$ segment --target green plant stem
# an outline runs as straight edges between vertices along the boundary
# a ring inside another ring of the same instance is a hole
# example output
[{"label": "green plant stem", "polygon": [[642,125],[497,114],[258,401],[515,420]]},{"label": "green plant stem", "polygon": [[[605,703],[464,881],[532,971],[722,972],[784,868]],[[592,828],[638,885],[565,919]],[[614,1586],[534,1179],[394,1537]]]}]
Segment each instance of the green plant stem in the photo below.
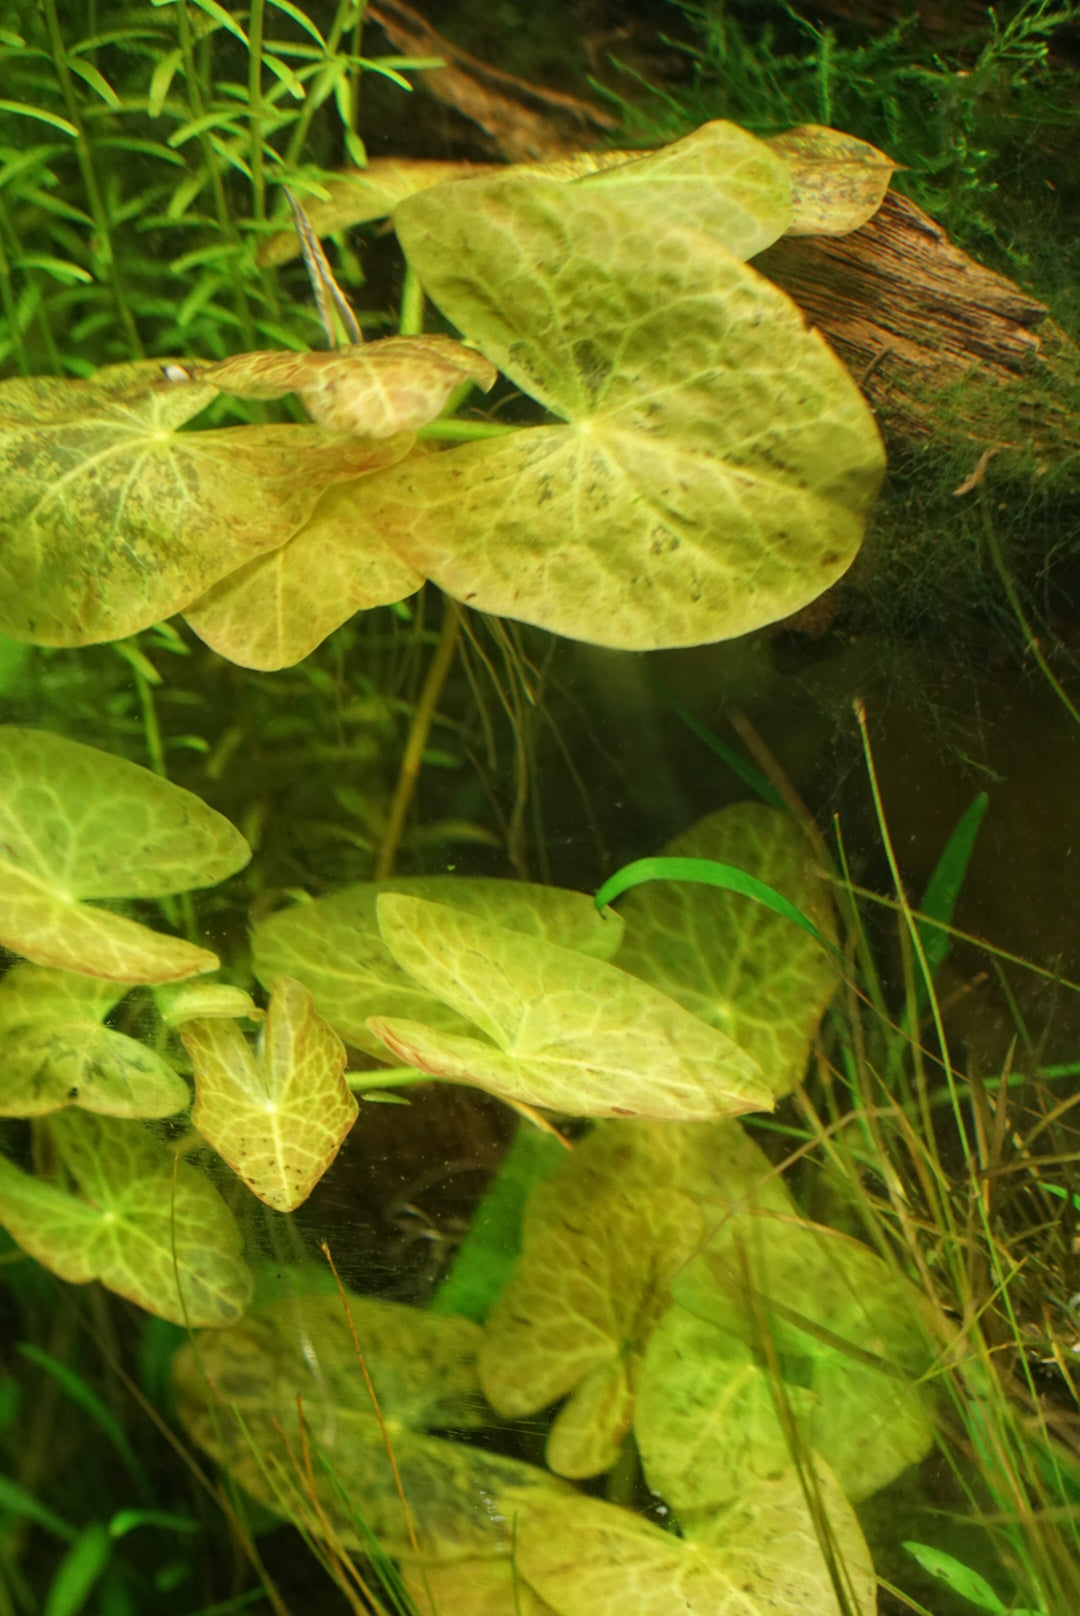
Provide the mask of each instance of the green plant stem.
[{"label": "green plant stem", "polygon": [[[285,163],[287,168],[294,167],[299,160],[313,116],[324,98],[318,93],[319,79],[316,78],[306,97],[304,106],[294,127],[286,150]],[[331,63],[335,56],[345,28],[353,15],[355,0],[340,0],[333,24],[327,38],[327,64]]]},{"label": "green plant stem", "polygon": [[456,603],[444,596],[444,618],[439,641],[414,714],[375,870],[375,880],[386,880],[391,875],[407,812],[413,796],[431,726],[457,647],[461,631],[461,618]]},{"label": "green plant stem", "polygon": [[262,67],[264,20],[264,0],[252,0],[248,27],[249,47],[249,77],[248,92],[253,205],[253,217],[260,222],[265,219],[265,181],[262,136]]},{"label": "green plant stem", "polygon": [[1080,714],[1054,674],[1041,649],[1038,638],[1027,618],[1014,585],[1006,568],[992,520],[985,491],[981,491],[980,508],[987,547],[1011,608],[1024,634],[1026,643],[1043,675],[1075,723],[1080,726]]},{"label": "green plant stem", "polygon": [[69,120],[77,128],[76,151],[96,234],[92,250],[105,266],[119,317],[133,355],[141,359],[145,353],[135,320],[125,295],[113,249],[109,222],[97,178],[90,143],[87,137],[78,98],[75,93],[54,0],[44,0],[44,11],[55,70],[60,84]]},{"label": "green plant stem", "polygon": [[3,245],[2,234],[0,232],[0,295],[12,345],[20,373],[24,376],[30,374],[29,361],[18,319],[17,302],[11,277],[9,260]]},{"label": "green plant stem", "polygon": [[418,277],[410,263],[406,262],[402,288],[399,321],[399,335],[419,335],[423,329],[424,293]]}]

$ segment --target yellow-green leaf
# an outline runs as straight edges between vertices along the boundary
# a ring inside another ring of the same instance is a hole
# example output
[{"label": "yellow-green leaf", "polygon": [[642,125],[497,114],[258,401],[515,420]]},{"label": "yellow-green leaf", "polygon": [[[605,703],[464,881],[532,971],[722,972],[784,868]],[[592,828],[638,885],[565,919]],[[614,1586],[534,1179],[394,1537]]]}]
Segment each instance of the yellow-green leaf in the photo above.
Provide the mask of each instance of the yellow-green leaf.
[{"label": "yellow-green leaf", "polygon": [[316,1009],[349,1044],[385,1058],[385,1046],[366,1029],[367,1017],[378,1014],[416,1018],[437,1029],[470,1032],[470,1023],[441,1002],[399,967],[379,933],[376,909],[379,894],[392,891],[452,903],[455,907],[493,920],[533,938],[550,940],[589,955],[605,958],[614,953],[622,936],[622,921],[611,913],[601,917],[587,895],[562,889],[500,879],[434,876],[400,878],[384,883],[358,883],[327,897],[288,908],[256,926],[252,940],[254,970],[268,989],[281,973],[295,977],[311,991]]},{"label": "yellow-green leaf", "polygon": [[234,1020],[224,1019],[186,1021],[180,1034],[194,1066],[196,1095],[191,1122],[258,1198],[276,1210],[287,1213],[303,1203],[331,1163],[356,1118],[358,1106],[344,1079],[345,1049],[337,1035],[314,1011],[311,996],[300,983],[284,975],[276,981],[257,1049],[253,1051]]},{"label": "yellow-green leaf", "polygon": [[785,233],[791,235],[842,235],[859,228],[878,212],[897,164],[876,148],[852,136],[824,126],[803,125],[769,138],[766,143],[788,166],[793,188],[794,216]]},{"label": "yellow-green leaf", "polygon": [[68,1193],[0,1159],[0,1222],[27,1253],[67,1281],[82,1283],[95,1278],[147,1310],[179,1324],[227,1325],[240,1317],[250,1297],[253,1279],[242,1257],[240,1234],[224,1202],[207,1180],[189,1164],[178,1161],[139,1124],[93,1116],[83,1111],[55,1115],[48,1126],[63,1162],[79,1193]]},{"label": "yellow-green leaf", "polygon": [[454,390],[468,380],[487,391],[496,379],[496,368],[480,354],[443,334],[393,337],[334,350],[317,352],[271,351],[242,353],[208,366],[189,366],[195,385],[212,385],[223,392],[252,399],[273,399],[295,392],[314,421],[328,430],[380,441],[417,430],[440,414]]},{"label": "yellow-green leaf", "polygon": [[363,445],[313,427],[269,424],[196,432],[177,431],[217,395],[213,387],[189,380],[182,364],[145,362],[107,367],[89,379],[15,378],[0,383],[0,479],[5,493],[0,521],[0,633],[38,644],[75,645],[123,638],[178,611],[246,561],[283,543],[304,524],[325,488],[365,468]]},{"label": "yellow-green leaf", "polygon": [[[423,580],[367,523],[350,484],[327,489],[308,522],[291,540],[270,554],[257,557],[221,581],[185,611],[186,621],[205,642],[232,662],[267,672],[296,664],[356,612],[401,600],[421,586]],[[389,464],[407,451],[408,439],[400,438],[381,446],[381,463]]]},{"label": "yellow-green leaf", "polygon": [[0,726],[0,943],[35,962],[129,983],[176,980],[216,968],[217,956],[182,939],[164,936],[81,900],[158,897],[216,883],[242,867],[251,855],[246,841],[227,820],[192,794],[129,761],[45,731]]},{"label": "yellow-green leaf", "polygon": [[634,1115],[706,1119],[754,1109],[771,1109],[772,1101],[757,1064],[726,1037],[647,984],[606,963],[441,905],[389,892],[378,899],[378,921],[384,941],[401,968],[460,1016],[472,1021],[489,1042],[430,1031],[429,1027],[381,1016],[369,1018],[368,1027],[403,1062],[452,1080],[476,1084],[509,1099],[576,1115]]},{"label": "yellow-green leaf", "polygon": [[126,985],[31,965],[19,965],[0,978],[0,1116],[38,1116],[71,1106],[117,1117],[165,1118],[187,1108],[191,1095],[181,1076],[152,1048],[102,1024],[103,1018],[127,990]]},{"label": "yellow-green leaf", "polygon": [[164,986],[155,990],[154,998],[165,1026],[177,1027],[193,1019],[239,1018],[262,1022],[266,1013],[259,1009],[246,991],[230,984],[218,982],[192,982],[177,987]]},{"label": "yellow-green leaf", "polygon": [[[703,1020],[723,1031],[757,1060],[775,1097],[780,1098],[803,1080],[812,1037],[841,977],[836,957],[783,917],[741,895],[689,882],[655,881],[633,889],[619,904],[627,928],[616,961],[621,968],[648,981]],[[666,856],[703,858],[731,864],[770,884],[812,920],[826,938],[836,936],[828,884],[806,839],[792,817],[763,804],[745,802],[711,813],[662,849]]]},{"label": "yellow-green leaf", "polygon": [[744,633],[807,605],[846,570],[859,547],[865,515],[880,485],[885,460],[873,418],[845,368],[787,297],[679,212],[676,186],[670,211],[644,202],[616,170],[570,184],[525,176],[460,182],[419,193],[400,206],[395,220],[407,254],[435,302],[514,382],[567,424],[536,427],[414,459],[364,480],[357,491],[370,520],[415,569],[467,604],[589,642],[634,649],[696,644]]}]

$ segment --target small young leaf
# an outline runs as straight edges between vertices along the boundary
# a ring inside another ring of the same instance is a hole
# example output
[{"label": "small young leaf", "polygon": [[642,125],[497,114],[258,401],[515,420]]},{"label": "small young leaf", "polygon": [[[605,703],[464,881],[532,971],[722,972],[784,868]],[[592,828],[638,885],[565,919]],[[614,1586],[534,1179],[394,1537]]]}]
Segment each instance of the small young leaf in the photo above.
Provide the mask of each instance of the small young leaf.
[{"label": "small young leaf", "polygon": [[1007,1608],[988,1582],[971,1568],[942,1550],[915,1541],[904,1541],[903,1546],[924,1569],[944,1583],[955,1592],[980,1608],[1003,1616]]},{"label": "small young leaf", "polygon": [[234,1020],[193,1020],[185,1023],[180,1032],[195,1069],[196,1097],[191,1122],[261,1201],[283,1213],[301,1206],[330,1165],[358,1115],[358,1103],[343,1080],[346,1052],[339,1038],[315,1012],[309,992],[294,979],[282,975],[275,983],[258,1049],[254,1053]]},{"label": "small young leaf", "polygon": [[43,1616],[77,1616],[83,1611],[96,1583],[105,1569],[111,1556],[111,1542],[107,1529],[100,1523],[92,1523],[83,1530],[64,1556],[52,1579],[44,1601]]}]

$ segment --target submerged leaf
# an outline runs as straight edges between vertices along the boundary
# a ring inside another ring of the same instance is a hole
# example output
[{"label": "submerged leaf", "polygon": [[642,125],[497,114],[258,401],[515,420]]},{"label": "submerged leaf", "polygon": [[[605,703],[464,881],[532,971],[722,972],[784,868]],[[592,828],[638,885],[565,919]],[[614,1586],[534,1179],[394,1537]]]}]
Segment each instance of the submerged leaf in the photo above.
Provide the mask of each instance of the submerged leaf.
[{"label": "submerged leaf", "polygon": [[0,476],[5,493],[0,525],[0,632],[41,645],[77,645],[122,638],[173,614],[256,554],[276,549],[303,525],[326,487],[365,469],[365,447],[352,439],[297,425],[255,425],[200,432],[176,431],[215,397],[215,390],[201,383],[170,381],[167,373],[184,367],[148,361],[104,368],[86,381],[36,376],[0,382]]},{"label": "submerged leaf", "polygon": [[531,1194],[525,1216],[523,1253],[488,1320],[479,1366],[486,1396],[499,1413],[512,1418],[532,1413],[571,1393],[552,1426],[547,1447],[548,1464],[559,1473],[578,1478],[610,1469],[634,1417],[634,1397],[650,1335],[671,1305],[670,1286],[683,1267],[738,1202],[788,1209],[787,1196],[766,1159],[737,1124],[662,1124],[636,1121],[600,1124]]},{"label": "submerged leaf", "polygon": [[20,965],[0,978],[0,1115],[31,1117],[73,1106],[115,1117],[150,1118],[167,1117],[187,1108],[190,1098],[189,1088],[177,1072],[151,1048],[102,1024],[103,1018],[127,991],[127,985],[31,965]]},{"label": "submerged leaf", "polygon": [[879,210],[897,164],[879,150],[855,137],[827,127],[809,123],[768,138],[766,145],[787,164],[794,191],[794,218],[785,231],[787,235],[843,235],[861,227]]},{"label": "submerged leaf", "polygon": [[408,199],[395,216],[405,250],[434,301],[514,382],[565,421],[415,459],[365,480],[357,489],[369,519],[413,567],[465,603],[590,642],[635,649],[695,644],[740,634],[801,608],[836,580],[852,561],[883,472],[883,453],[871,413],[841,363],[787,298],[681,214],[675,186],[670,207],[646,205],[617,169],[571,184],[513,175],[438,187]]},{"label": "submerged leaf", "polygon": [[[185,610],[184,617],[195,633],[221,655],[242,666],[271,671],[296,664],[356,612],[399,601],[419,588],[423,581],[369,525],[351,484],[328,489],[305,526],[282,547],[256,558],[222,580]],[[371,465],[392,463],[407,451],[409,439],[399,438],[372,450]]]},{"label": "submerged leaf", "polygon": [[188,1020],[224,1017],[262,1021],[266,1013],[257,1007],[249,994],[241,988],[223,982],[192,982],[177,987],[163,986],[154,990],[154,997],[163,1022],[167,1027],[178,1027]]},{"label": "submerged leaf", "polygon": [[[617,958],[619,967],[648,981],[704,1021],[724,1032],[757,1060],[775,1097],[780,1098],[803,1080],[811,1039],[840,980],[840,964],[832,953],[785,918],[740,895],[690,883],[663,880],[636,888],[619,905],[627,928]],[[669,857],[710,859],[733,865],[768,883],[811,919],[826,939],[836,936],[828,886],[799,827],[789,815],[762,804],[743,802],[711,814],[669,842],[663,852]]]},{"label": "submerged leaf", "polygon": [[189,1164],[179,1160],[137,1123],[103,1119],[80,1111],[55,1116],[48,1125],[63,1163],[80,1192],[74,1195],[22,1172],[0,1157],[0,1222],[27,1253],[65,1280],[80,1284],[95,1279],[156,1315],[180,1324],[229,1325],[240,1317],[250,1297],[253,1279],[242,1257],[240,1235],[226,1205],[211,1184]]},{"label": "submerged leaf", "polygon": [[594,957],[610,958],[622,937],[622,922],[616,915],[600,916],[587,895],[562,889],[498,879],[432,876],[401,878],[382,883],[358,883],[325,898],[287,908],[256,927],[252,939],[254,969],[262,985],[270,987],[278,975],[287,974],[301,981],[312,994],[316,1009],[349,1044],[385,1058],[385,1046],[367,1030],[366,1020],[374,1015],[414,1017],[435,1028],[466,1033],[471,1024],[422,987],[399,966],[379,934],[375,905],[382,892],[397,892],[447,902],[462,910],[495,920],[530,937],[550,940]]},{"label": "submerged leaf", "polygon": [[487,391],[496,380],[497,370],[485,357],[444,334],[393,337],[330,351],[298,352],[293,350],[245,352],[211,365],[190,367],[193,382],[200,388],[208,384],[228,394],[253,399],[274,399],[295,392],[314,421],[327,430],[378,440],[416,431],[440,414],[454,390],[468,380]]},{"label": "submerged leaf", "polygon": [[259,1199],[280,1212],[289,1212],[304,1202],[332,1162],[357,1116],[358,1106],[344,1079],[346,1052],[339,1038],[314,1011],[311,996],[300,983],[284,975],[275,982],[258,1049],[254,1052],[234,1020],[223,1019],[187,1021],[180,1034],[194,1065],[196,1094],[192,1123]]},{"label": "submerged leaf", "polygon": [[378,899],[378,919],[383,938],[400,966],[457,1014],[474,1023],[491,1043],[434,1032],[429,1027],[382,1016],[369,1018],[368,1028],[406,1063],[451,1080],[472,1083],[511,1100],[577,1115],[633,1115],[704,1119],[772,1106],[757,1063],[730,1041],[653,988],[609,964],[441,905],[389,892]]},{"label": "submerged leaf", "polygon": [[174,1372],[180,1395],[180,1416],[192,1439],[221,1462],[250,1493],[268,1506],[319,1531],[303,1466],[297,1394],[314,1459],[315,1485],[323,1512],[348,1547],[367,1548],[358,1520],[387,1553],[410,1556],[412,1547],[383,1431],[385,1424],[422,1555],[441,1561],[509,1553],[515,1517],[533,1494],[574,1493],[541,1470],[484,1449],[459,1444],[430,1432],[477,1427],[485,1422],[474,1363],[480,1330],[469,1321],[432,1315],[389,1302],[351,1296],[349,1306],[383,1423],[372,1404],[340,1297],[336,1295],[292,1297],[246,1319],[230,1330],[206,1334],[176,1355]]},{"label": "submerged leaf", "polygon": [[214,884],[247,864],[251,850],[234,826],[191,793],[126,760],[45,731],[0,727],[0,943],[36,962],[129,983],[175,980],[217,968],[216,956],[181,939],[161,935],[137,923],[79,900],[156,897]]}]

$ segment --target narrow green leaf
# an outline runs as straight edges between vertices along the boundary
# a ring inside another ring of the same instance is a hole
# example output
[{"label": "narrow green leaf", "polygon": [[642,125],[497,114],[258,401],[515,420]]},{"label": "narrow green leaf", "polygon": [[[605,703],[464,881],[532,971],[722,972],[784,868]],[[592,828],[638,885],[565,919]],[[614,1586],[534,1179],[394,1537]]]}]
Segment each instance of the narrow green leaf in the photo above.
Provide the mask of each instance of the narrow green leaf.
[{"label": "narrow green leaf", "polygon": [[980,1608],[996,1613],[1004,1613],[1007,1608],[987,1581],[971,1568],[942,1550],[915,1541],[904,1541],[903,1546],[923,1568],[961,1596]]},{"label": "narrow green leaf", "polygon": [[235,135],[241,131],[235,115],[218,111],[212,111],[184,124],[168,138],[169,147],[177,148],[191,139],[212,129],[223,128]]},{"label": "narrow green leaf", "polygon": [[67,63],[69,70],[85,81],[105,102],[114,111],[121,111],[121,103],[116,93],[98,68],[75,57],[68,56]]},{"label": "narrow green leaf", "polygon": [[36,119],[59,129],[73,137],[77,137],[79,131],[70,121],[46,110],[29,106],[23,103],[5,100],[0,100],[0,110]]},{"label": "narrow green leaf", "polygon": [[215,0],[194,0],[194,4],[200,8],[204,13],[230,32],[246,46],[250,45],[248,39],[239,23]]},{"label": "narrow green leaf", "polygon": [[74,1541],[77,1531],[53,1511],[11,1478],[0,1472],[0,1511],[5,1511],[31,1521],[64,1540]]},{"label": "narrow green leaf", "polygon": [[111,1553],[111,1542],[107,1529],[100,1523],[94,1523],[83,1530],[62,1561],[51,1583],[44,1605],[44,1616],[77,1616],[84,1608],[96,1583],[107,1566]]},{"label": "narrow green leaf", "polygon": [[682,705],[661,678],[653,672],[652,681],[684,725],[717,756],[752,790],[764,801],[777,809],[786,810],[785,800],[760,771],[737,751],[721,740]]},{"label": "narrow green leaf", "polygon": [[982,792],[975,798],[956,825],[931,875],[920,904],[922,919],[916,924],[931,972],[935,973],[948,955],[951,945],[947,928],[951,922],[956,902],[961,891],[975,843],[989,800],[987,793]]},{"label": "narrow green leaf", "polygon": [[736,867],[710,860],[674,858],[648,858],[632,862],[609,878],[596,895],[596,906],[601,910],[624,892],[647,881],[658,880],[692,881],[735,892],[750,898],[793,922],[826,948],[835,948],[813,922],[780,893],[766,883]]},{"label": "narrow green leaf", "polygon": [[93,277],[83,266],[46,254],[28,254],[13,260],[18,267],[24,269],[40,269],[65,285],[72,285],[78,283],[89,284],[93,282]]},{"label": "narrow green leaf", "polygon": [[116,1513],[108,1523],[108,1535],[115,1541],[127,1535],[130,1531],[145,1526],[184,1533],[193,1533],[199,1530],[198,1524],[191,1517],[154,1510],[125,1509]]},{"label": "narrow green leaf", "polygon": [[306,14],[288,0],[269,0],[269,3],[289,17],[312,37],[325,52],[328,48],[326,42],[318,29]]},{"label": "narrow green leaf", "polygon": [[264,52],[263,62],[266,67],[281,83],[296,100],[305,99],[306,92],[302,82],[288,65],[278,57],[269,52]]},{"label": "narrow green leaf", "polygon": [[110,1441],[133,1477],[140,1482],[145,1481],[145,1472],[129,1443],[118,1420],[94,1390],[70,1367],[56,1359],[32,1342],[24,1341],[17,1344],[20,1355],[56,1380],[70,1400],[83,1410]]},{"label": "narrow green leaf", "polygon": [[154,119],[160,115],[169,91],[173,78],[183,59],[183,52],[179,49],[175,49],[162,58],[156,65],[151,80],[147,108],[147,114]]}]

